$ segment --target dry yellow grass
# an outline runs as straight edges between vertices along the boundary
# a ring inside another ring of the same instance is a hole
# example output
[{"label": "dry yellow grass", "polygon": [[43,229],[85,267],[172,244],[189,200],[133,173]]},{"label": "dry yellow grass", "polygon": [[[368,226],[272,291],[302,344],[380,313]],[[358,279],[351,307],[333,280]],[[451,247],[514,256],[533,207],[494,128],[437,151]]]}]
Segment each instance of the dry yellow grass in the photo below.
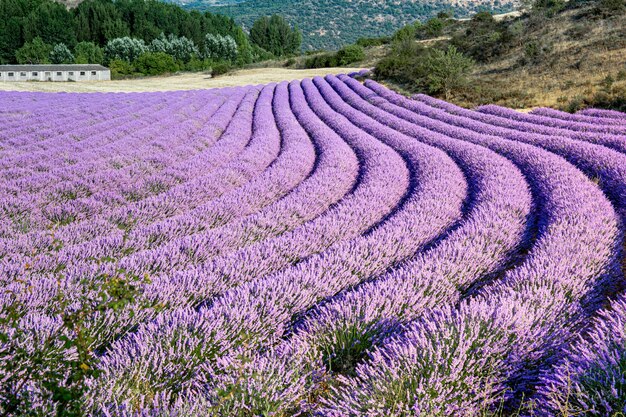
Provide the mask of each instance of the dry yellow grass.
[{"label": "dry yellow grass", "polygon": [[208,75],[203,73],[186,73],[168,76],[156,77],[149,77],[137,79],[91,82],[0,82],[0,90],[12,91],[49,92],[140,92],[207,89],[234,86],[296,80],[329,74],[347,73],[361,69],[359,68],[327,68],[302,70],[282,68],[255,68],[235,71],[230,74],[212,78]]}]

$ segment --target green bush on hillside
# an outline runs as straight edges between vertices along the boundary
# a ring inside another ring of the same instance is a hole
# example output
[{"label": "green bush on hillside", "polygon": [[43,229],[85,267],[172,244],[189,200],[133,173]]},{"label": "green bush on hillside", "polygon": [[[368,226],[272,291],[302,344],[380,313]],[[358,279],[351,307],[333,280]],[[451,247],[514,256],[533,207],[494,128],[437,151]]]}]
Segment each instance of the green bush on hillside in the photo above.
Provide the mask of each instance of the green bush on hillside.
[{"label": "green bush on hillside", "polygon": [[364,50],[361,46],[357,45],[349,45],[339,50],[336,54],[336,59],[339,66],[343,66],[347,65],[364,60],[365,58],[365,54]]}]

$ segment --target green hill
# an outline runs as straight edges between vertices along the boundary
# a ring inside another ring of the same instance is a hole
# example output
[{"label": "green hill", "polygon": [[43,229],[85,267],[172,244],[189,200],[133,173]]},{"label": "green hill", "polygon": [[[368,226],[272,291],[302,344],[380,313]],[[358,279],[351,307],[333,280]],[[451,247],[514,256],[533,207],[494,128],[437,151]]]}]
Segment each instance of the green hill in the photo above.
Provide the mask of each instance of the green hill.
[{"label": "green hill", "polygon": [[283,15],[291,24],[297,25],[303,32],[303,50],[336,49],[346,44],[352,43],[361,37],[375,37],[388,35],[407,23],[432,17],[441,11],[453,10],[456,17],[468,16],[480,10],[488,10],[497,13],[514,10],[516,2],[512,0],[446,0],[442,1],[430,0],[257,0],[170,0],[191,9],[206,10],[211,12],[229,15],[245,27],[249,28],[254,20],[260,16],[275,14]]}]

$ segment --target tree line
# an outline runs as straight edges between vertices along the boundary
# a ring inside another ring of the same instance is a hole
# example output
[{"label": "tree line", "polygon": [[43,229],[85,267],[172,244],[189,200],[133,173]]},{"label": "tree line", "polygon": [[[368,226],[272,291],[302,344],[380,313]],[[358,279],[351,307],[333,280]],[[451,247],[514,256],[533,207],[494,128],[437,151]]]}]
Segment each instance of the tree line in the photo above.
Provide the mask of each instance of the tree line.
[{"label": "tree line", "polygon": [[[196,70],[217,64],[239,66],[262,60],[294,54],[300,50],[301,35],[297,28],[292,28],[281,16],[263,17],[254,22],[249,35],[229,17],[207,12],[187,11],[178,6],[154,0],[86,0],[73,9],[66,9],[63,5],[50,0],[0,0],[0,64],[25,63],[101,63],[114,66],[120,73],[135,72],[145,73],[145,63],[151,63],[168,72],[178,70]],[[148,68],[150,73],[159,68]]]}]

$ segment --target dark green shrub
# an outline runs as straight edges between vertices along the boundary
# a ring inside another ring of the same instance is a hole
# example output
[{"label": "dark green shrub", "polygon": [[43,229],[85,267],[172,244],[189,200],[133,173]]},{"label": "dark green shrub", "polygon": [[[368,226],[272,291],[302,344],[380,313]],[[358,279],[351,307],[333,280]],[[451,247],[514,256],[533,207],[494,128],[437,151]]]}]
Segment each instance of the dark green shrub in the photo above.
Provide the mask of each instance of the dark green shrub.
[{"label": "dark green shrub", "polygon": [[231,65],[227,62],[218,62],[214,64],[213,63],[211,74],[214,77],[220,76],[226,74],[231,70]]},{"label": "dark green shrub", "polygon": [[365,58],[365,53],[362,47],[358,45],[349,45],[339,50],[336,54],[336,60],[339,66],[343,66],[347,65],[364,60]]},{"label": "dark green shrub", "polygon": [[145,75],[158,75],[168,73],[173,73],[180,70],[173,57],[163,52],[146,52],[139,56],[138,60],[135,60],[134,65],[137,71]]},{"label": "dark green shrub", "polygon": [[356,45],[358,45],[365,48],[370,47],[379,46],[383,45],[388,44],[391,42],[391,38],[387,37],[382,37],[380,38],[360,38],[356,41]]},{"label": "dark green shrub", "polygon": [[111,72],[111,77],[114,79],[124,78],[129,76],[134,75],[135,71],[134,66],[130,63],[126,61],[122,60],[112,60],[109,64],[109,68]]},{"label": "dark green shrub", "polygon": [[337,57],[335,53],[323,53],[325,54],[320,54],[309,57],[305,60],[304,66],[309,69],[318,68],[323,68],[334,67],[338,66]]},{"label": "dark green shrub", "polygon": [[446,26],[446,22],[439,18],[435,17],[430,19],[425,22],[425,24],[418,27],[418,32],[422,38],[432,38],[441,36],[443,32],[444,27]]}]

